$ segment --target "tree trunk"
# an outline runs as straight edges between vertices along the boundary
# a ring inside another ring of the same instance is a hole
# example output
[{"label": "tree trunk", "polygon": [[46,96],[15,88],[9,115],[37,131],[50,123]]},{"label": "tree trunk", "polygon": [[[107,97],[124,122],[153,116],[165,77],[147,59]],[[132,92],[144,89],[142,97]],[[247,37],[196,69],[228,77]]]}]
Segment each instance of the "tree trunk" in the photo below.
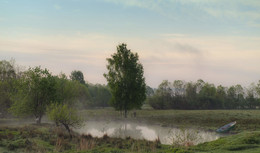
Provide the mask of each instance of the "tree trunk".
[{"label": "tree trunk", "polygon": [[42,115],[41,115],[37,117],[36,118],[36,122],[38,125],[41,124]]},{"label": "tree trunk", "polygon": [[68,125],[64,124],[63,124],[67,131],[68,131],[70,138],[71,140],[72,138],[72,136],[71,131]]},{"label": "tree trunk", "polygon": [[127,110],[126,108],[124,112],[125,118],[127,118]]}]

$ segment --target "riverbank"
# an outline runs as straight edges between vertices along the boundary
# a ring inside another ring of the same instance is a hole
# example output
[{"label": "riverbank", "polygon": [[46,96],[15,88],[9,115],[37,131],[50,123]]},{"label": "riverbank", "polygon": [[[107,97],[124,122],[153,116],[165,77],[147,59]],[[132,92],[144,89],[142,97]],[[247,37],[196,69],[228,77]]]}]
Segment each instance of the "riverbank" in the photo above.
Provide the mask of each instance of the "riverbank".
[{"label": "riverbank", "polygon": [[[232,133],[238,133],[246,131],[260,131],[260,110],[136,110],[136,117],[133,116],[133,112],[129,113],[127,120],[132,121],[141,122],[145,123],[146,122],[150,124],[156,124],[162,126],[171,127],[188,128],[192,128],[205,130],[214,131],[221,126],[234,121],[238,121],[237,122],[236,128],[232,130]],[[80,111],[86,120],[124,120],[120,113],[115,111],[111,108],[107,108],[103,109],[96,109]]]},{"label": "riverbank", "polygon": [[[79,153],[88,152],[109,152],[113,153],[130,152],[166,152],[172,148],[166,145],[162,145],[159,140],[152,141],[142,140],[136,140],[129,137],[124,139],[118,138],[112,138],[105,135],[100,138],[94,137],[90,135],[80,135],[76,133],[73,133],[73,137],[71,140],[68,134],[64,129],[54,127],[53,125],[47,124],[40,125],[29,125],[21,127],[0,127],[0,152],[6,152],[10,153],[15,152],[43,152],[41,153],[50,152],[81,152]],[[181,150],[180,148],[176,150]]]},{"label": "riverbank", "polygon": [[185,152],[189,153],[206,152],[220,153],[225,152],[252,153],[260,152],[260,112],[256,110],[136,110],[137,117],[131,115],[132,112],[129,113],[129,118],[125,119],[117,112],[110,108],[103,109],[85,110],[80,112],[87,122],[93,120],[97,121],[101,120],[116,121],[120,121],[125,120],[129,121],[153,124],[164,127],[177,127],[201,129],[213,131],[219,127],[234,120],[237,121],[237,125],[235,129],[230,132],[234,134],[224,137],[222,137],[217,140],[200,144],[195,146],[189,143],[185,143],[182,147],[176,144],[170,145],[164,145],[159,142],[159,140],[152,141],[142,140],[137,140],[127,137],[125,139],[119,138],[111,138],[106,135],[99,138],[94,137],[90,135],[81,135],[75,132],[72,141],[64,129],[58,129],[53,125],[48,123],[42,124],[39,126],[31,123],[34,121],[21,122],[15,119],[3,119],[0,123],[5,123],[0,125],[0,152],[44,152],[42,153],[49,152],[77,152],[81,153],[86,152],[106,152],[110,153],[137,152]]},{"label": "riverbank", "polygon": [[38,152],[45,153],[49,152],[56,153],[60,152],[75,153],[97,153],[101,152],[110,153],[131,153],[138,152],[145,153],[143,152],[172,153],[200,153],[204,152],[221,153],[225,152],[248,153],[255,153],[260,152],[260,131],[248,132],[244,132],[226,137],[223,137],[217,140],[210,142],[203,143],[196,146],[184,146],[162,145],[158,140],[154,141],[139,140],[135,140],[129,137],[125,139],[117,138],[111,138],[106,135],[100,138],[93,137],[90,135],[80,135],[76,133],[73,133],[73,137],[71,140],[65,130],[56,128],[52,125],[48,124],[43,124],[39,126],[37,125],[30,125],[19,127],[0,127],[0,152],[7,153],[14,153],[18,152],[22,153],[33,152]]}]

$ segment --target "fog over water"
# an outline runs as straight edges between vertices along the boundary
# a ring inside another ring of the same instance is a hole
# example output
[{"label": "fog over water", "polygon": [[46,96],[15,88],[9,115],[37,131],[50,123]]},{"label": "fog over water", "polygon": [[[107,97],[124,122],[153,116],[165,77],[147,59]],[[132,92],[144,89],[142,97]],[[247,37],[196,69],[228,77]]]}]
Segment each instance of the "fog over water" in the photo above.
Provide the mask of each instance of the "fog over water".
[{"label": "fog over water", "polygon": [[159,125],[156,125],[132,122],[124,121],[86,121],[85,126],[81,128],[76,130],[78,132],[82,134],[90,134],[93,136],[97,137],[101,137],[105,134],[106,134],[111,137],[118,137],[122,138],[129,137],[136,139],[157,140],[155,139],[159,138],[162,144],[172,144],[177,141],[187,141],[191,142],[195,145],[201,143],[211,141],[218,139],[221,135],[218,134],[214,132],[203,131],[194,129],[182,128],[183,129],[168,127],[163,127]]}]

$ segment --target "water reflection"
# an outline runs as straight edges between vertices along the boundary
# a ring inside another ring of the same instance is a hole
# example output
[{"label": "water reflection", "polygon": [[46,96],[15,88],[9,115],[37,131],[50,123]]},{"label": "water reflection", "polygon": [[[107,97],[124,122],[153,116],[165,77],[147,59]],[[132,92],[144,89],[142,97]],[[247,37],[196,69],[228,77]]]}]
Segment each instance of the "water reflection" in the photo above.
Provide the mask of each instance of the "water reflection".
[{"label": "water reflection", "polygon": [[86,134],[90,134],[93,136],[101,137],[105,134],[112,137],[118,137],[122,138],[129,137],[129,136],[135,139],[139,139],[154,140],[158,138],[160,139],[161,143],[166,144],[171,144],[183,141],[191,141],[193,145],[194,144],[203,143],[203,142],[212,141],[217,139],[221,136],[220,135],[214,132],[200,131],[192,129],[182,129],[166,127],[162,127],[158,125],[149,125],[140,123],[121,121],[88,121],[83,128],[77,130],[77,132]]}]

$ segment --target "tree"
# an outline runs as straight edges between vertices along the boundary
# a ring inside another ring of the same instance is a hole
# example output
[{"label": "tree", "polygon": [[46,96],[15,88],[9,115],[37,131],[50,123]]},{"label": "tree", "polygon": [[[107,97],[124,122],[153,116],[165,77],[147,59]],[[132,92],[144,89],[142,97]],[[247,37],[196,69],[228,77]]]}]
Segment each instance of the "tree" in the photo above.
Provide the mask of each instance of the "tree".
[{"label": "tree", "polygon": [[12,61],[1,60],[3,61],[0,61],[0,107],[0,117],[3,116],[5,116],[7,114],[7,110],[10,108],[11,104],[11,94],[14,90],[14,83],[16,78],[16,74],[14,66],[14,61],[10,60]]},{"label": "tree", "polygon": [[256,97],[257,97],[257,86],[253,83],[251,83],[249,87],[248,87],[246,91],[247,97],[246,95],[246,100],[248,107],[248,108],[253,109],[255,109],[257,105],[258,107],[259,105],[259,104]]},{"label": "tree", "polygon": [[71,72],[70,79],[74,81],[78,81],[82,84],[85,84],[84,76],[82,72],[78,70],[75,70]]},{"label": "tree", "polygon": [[88,87],[89,90],[91,95],[92,106],[95,107],[105,107],[109,106],[109,100],[110,100],[112,95],[111,94],[107,86],[102,85],[98,84],[95,85],[89,84]]},{"label": "tree", "polygon": [[218,87],[217,85],[216,92],[216,102],[217,100],[220,106],[221,109],[226,108],[227,98],[227,93],[226,92],[227,88],[221,85],[219,85]]},{"label": "tree", "polygon": [[188,103],[188,108],[193,109],[197,107],[198,99],[197,92],[196,94],[197,88],[197,87],[196,83],[190,82],[188,82],[185,86],[185,95],[186,103]]},{"label": "tree", "polygon": [[172,85],[173,87],[173,101],[174,107],[179,109],[182,108],[186,108],[188,107],[185,101],[185,82],[181,80],[175,80]]},{"label": "tree", "polygon": [[172,85],[168,80],[163,80],[161,84],[158,87],[158,88],[153,96],[149,97],[148,98],[148,102],[153,108],[158,109],[169,109],[173,108],[173,104],[171,103],[173,98],[172,99],[173,94]]},{"label": "tree", "polygon": [[259,80],[256,86],[257,100],[258,98],[259,107],[260,105],[260,80]]},{"label": "tree", "polygon": [[256,86],[256,91],[258,95],[258,98],[260,98],[260,80],[259,80]]},{"label": "tree", "polygon": [[50,104],[52,102],[56,100],[56,87],[55,89],[56,83],[55,78],[53,77],[47,69],[41,69],[41,67],[36,67],[34,68],[29,68],[29,70],[25,72],[25,74],[19,79],[16,89],[17,87],[17,92],[13,96],[14,103],[11,107],[10,109],[13,114],[17,116],[25,116],[34,115],[36,119],[37,124],[41,124],[41,119],[44,114],[46,111],[46,106]]},{"label": "tree", "polygon": [[108,84],[111,90],[112,96],[111,105],[117,110],[124,111],[125,118],[127,116],[127,111],[135,108],[140,109],[143,103],[146,98],[146,88],[145,79],[143,75],[143,65],[139,62],[139,58],[137,53],[133,53],[128,49],[126,44],[120,44],[117,48],[117,52],[112,55],[111,58],[107,59],[108,63],[107,67],[108,73],[103,75],[108,80]]},{"label": "tree", "polygon": [[154,89],[149,86],[146,86],[146,96],[149,97],[153,96],[154,94]]},{"label": "tree", "polygon": [[241,108],[243,108],[245,105],[245,98],[244,97],[245,93],[243,87],[241,85],[237,84],[235,87],[236,97],[235,96],[236,107]]},{"label": "tree", "polygon": [[56,84],[57,98],[56,102],[57,102],[70,105],[71,106],[76,104],[77,105],[81,105],[81,103],[84,106],[88,105],[86,103],[90,101],[90,95],[88,89],[85,84],[81,84],[79,81],[73,80],[75,81],[67,79],[66,75],[62,73],[58,76],[55,76]]},{"label": "tree", "polygon": [[0,81],[4,81],[14,79],[12,78],[16,78],[16,74],[14,66],[14,62],[13,60],[9,61],[4,60],[0,61]]},{"label": "tree", "polygon": [[71,139],[72,137],[71,130],[72,126],[73,128],[77,128],[83,126],[83,119],[77,114],[76,110],[69,106],[70,105],[64,104],[52,104],[47,110],[47,114],[49,119],[55,122],[56,126],[61,126],[61,125],[65,127],[65,128],[68,132],[70,136]]},{"label": "tree", "polygon": [[212,109],[217,108],[219,107],[215,97],[216,97],[216,89],[214,84],[205,83],[203,87],[201,89],[199,93],[199,99],[201,106],[202,109]]}]

